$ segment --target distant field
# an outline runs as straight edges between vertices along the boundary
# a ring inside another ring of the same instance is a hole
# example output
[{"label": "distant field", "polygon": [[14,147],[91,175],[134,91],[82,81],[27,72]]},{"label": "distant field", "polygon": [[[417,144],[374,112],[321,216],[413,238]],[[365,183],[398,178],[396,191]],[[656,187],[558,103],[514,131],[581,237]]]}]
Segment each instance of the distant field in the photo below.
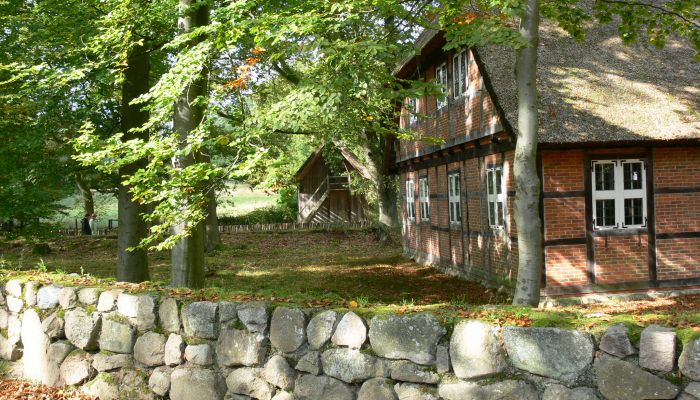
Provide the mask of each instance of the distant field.
[{"label": "distant field", "polygon": [[[219,193],[217,211],[219,216],[236,216],[245,214],[256,209],[273,206],[277,200],[278,195],[270,191],[259,189],[251,189],[250,185],[230,183],[225,190]],[[83,216],[83,207],[82,198],[78,193],[61,201],[61,205],[65,207],[64,214],[58,215],[51,221],[59,224],[63,227],[70,228],[75,227],[76,220],[80,220]],[[118,219],[116,196],[98,193],[94,193],[95,208],[99,219],[99,227],[106,227],[109,219]]]}]

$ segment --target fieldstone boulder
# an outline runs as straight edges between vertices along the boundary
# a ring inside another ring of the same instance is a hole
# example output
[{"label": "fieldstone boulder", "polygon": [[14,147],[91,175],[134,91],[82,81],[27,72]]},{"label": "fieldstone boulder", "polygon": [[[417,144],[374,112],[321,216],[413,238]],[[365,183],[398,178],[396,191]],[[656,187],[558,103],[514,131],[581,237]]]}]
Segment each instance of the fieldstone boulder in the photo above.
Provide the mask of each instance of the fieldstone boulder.
[{"label": "fieldstone boulder", "polygon": [[188,304],[182,308],[182,321],[186,337],[193,337],[207,339],[216,339],[218,332],[218,304],[207,301],[201,301]]},{"label": "fieldstone boulder", "polygon": [[253,302],[240,305],[237,310],[237,317],[250,333],[263,333],[267,330],[268,324],[268,315],[266,305],[263,303]]},{"label": "fieldstone boulder", "polygon": [[463,320],[456,325],[450,341],[450,358],[456,376],[462,378],[478,378],[491,376],[502,372],[507,366],[507,361],[494,327],[483,322]]},{"label": "fieldstone boulder", "polygon": [[140,363],[150,367],[160,366],[164,364],[165,345],[166,339],[164,335],[154,332],[147,332],[139,337],[138,338],[134,346],[134,359]]},{"label": "fieldstone boulder", "polygon": [[337,313],[331,310],[327,310],[315,315],[310,321],[307,327],[307,338],[310,348],[314,350],[318,350],[328,342],[333,334],[335,325],[337,318]]},{"label": "fieldstone boulder", "polygon": [[124,369],[114,373],[119,383],[119,399],[140,400],[155,400],[155,396],[148,387],[148,377],[144,371],[132,369]]},{"label": "fieldstone boulder", "polygon": [[639,363],[641,367],[652,370],[665,372],[669,372],[673,370],[675,363],[676,337],[675,331],[671,328],[656,325],[652,325],[647,327],[642,331],[640,341]]},{"label": "fieldstone boulder", "polygon": [[365,343],[367,336],[367,329],[364,320],[352,312],[347,312],[341,319],[336,328],[331,338],[332,343],[337,346],[346,346],[352,349],[358,349]]},{"label": "fieldstone boulder", "polygon": [[135,330],[128,322],[116,320],[117,316],[105,316],[102,321],[101,333],[99,340],[99,345],[100,349],[116,353],[128,354],[132,353],[136,338],[136,334]]},{"label": "fieldstone boulder", "polygon": [[7,329],[8,325],[8,321],[9,315],[8,311],[3,308],[0,308],[0,329]]},{"label": "fieldstone boulder", "polygon": [[24,294],[24,300],[28,307],[34,307],[37,303],[37,290],[39,287],[39,282],[30,281],[25,283]]},{"label": "fieldstone boulder", "polygon": [[348,383],[360,382],[373,377],[378,377],[387,375],[386,367],[382,361],[376,357],[360,352],[361,351],[345,348],[334,348],[325,351],[321,356],[321,360],[324,373],[329,376],[336,378]]},{"label": "fieldstone boulder", "polygon": [[692,382],[688,384],[684,390],[683,394],[688,394],[686,395],[692,396],[698,399],[700,399],[700,382]]},{"label": "fieldstone boulder", "polygon": [[417,383],[435,384],[440,381],[439,375],[432,370],[424,366],[422,366],[406,360],[400,360],[392,363],[390,368],[391,372],[391,378],[398,381]]},{"label": "fieldstone boulder", "polygon": [[243,330],[224,328],[218,338],[216,349],[217,357],[219,365],[224,366],[249,366],[260,365],[264,363],[267,350],[266,340],[260,335]]},{"label": "fieldstone boulder", "polygon": [[84,350],[93,350],[97,349],[98,341],[101,325],[101,317],[97,312],[89,316],[82,308],[77,308],[73,310],[66,311],[65,316],[65,323],[64,327],[66,336],[69,341],[78,348]]},{"label": "fieldstone boulder", "polygon": [[7,308],[10,312],[15,313],[19,313],[24,307],[24,302],[21,298],[10,295],[9,294],[6,298]]},{"label": "fieldstone boulder", "polygon": [[154,370],[149,378],[148,385],[151,390],[157,395],[162,397],[166,396],[170,389],[171,381],[171,375],[172,371],[170,367],[165,366],[161,366]]},{"label": "fieldstone boulder", "polygon": [[78,301],[84,305],[93,305],[97,304],[100,297],[100,289],[96,288],[86,287],[88,288],[83,288],[78,291]]},{"label": "fieldstone boulder", "polygon": [[49,345],[47,355],[49,361],[59,364],[76,348],[67,341],[57,341]]},{"label": "fieldstone boulder", "polygon": [[237,321],[237,304],[233,302],[225,301],[221,301],[223,302],[219,302],[219,321],[222,323],[233,322]]},{"label": "fieldstone boulder", "polygon": [[58,302],[61,307],[65,310],[76,308],[78,299],[75,288],[69,287],[65,287],[61,289],[61,290],[58,296]]},{"label": "fieldstone boulder", "polygon": [[301,357],[297,363],[295,369],[300,371],[309,373],[315,375],[319,375],[321,372],[321,367],[320,356],[319,352],[315,351],[310,351]]},{"label": "fieldstone boulder", "polygon": [[[112,311],[115,307],[119,296],[123,291],[116,289],[115,290],[111,290],[100,293],[99,298],[97,305],[97,311],[103,312],[107,312]],[[80,292],[79,294],[79,301],[80,299]]]},{"label": "fieldstone boulder", "polygon": [[138,304],[139,300],[137,295],[134,295],[126,293],[120,293],[117,298],[117,309],[119,313],[126,317],[131,318],[136,318],[138,311]]},{"label": "fieldstone boulder", "polygon": [[93,380],[83,385],[80,389],[81,392],[90,396],[95,397],[101,400],[119,400],[119,377],[115,374],[103,372],[98,374]]},{"label": "fieldstone boulder", "polygon": [[170,379],[170,400],[222,400],[226,392],[226,385],[222,378],[214,371],[209,369],[185,367],[181,367],[173,370]]},{"label": "fieldstone boulder", "polygon": [[391,359],[406,359],[419,364],[431,364],[435,363],[437,345],[440,339],[445,335],[446,331],[432,314],[425,313],[415,315],[401,316],[396,315],[384,316],[375,316],[370,323],[369,337],[372,348],[377,355]]},{"label": "fieldstone boulder", "polygon": [[14,279],[13,280],[9,280],[5,285],[5,291],[8,295],[13,296],[17,298],[21,298],[23,293],[22,292],[22,285],[21,281]]},{"label": "fieldstone boulder", "polygon": [[49,385],[57,385],[60,379],[59,364],[49,360],[48,353],[50,341],[48,336],[43,331],[41,325],[40,317],[34,309],[30,308],[25,311],[22,316],[21,337],[24,349],[23,366],[23,374],[25,379]]},{"label": "fieldstone boulder", "polygon": [[243,367],[235,370],[230,373],[226,379],[227,386],[230,392],[247,396],[261,400],[270,400],[274,392],[274,388],[264,379],[262,368],[257,368]]},{"label": "fieldstone boulder", "polygon": [[462,381],[454,383],[440,384],[438,390],[440,396],[446,400],[483,400],[487,399],[510,400],[539,400],[539,394],[536,388],[531,384],[523,381],[505,380],[493,384],[481,386],[475,383]]},{"label": "fieldstone boulder", "polygon": [[392,387],[392,382],[385,378],[374,378],[364,382],[359,390],[357,400],[397,400],[398,398]]},{"label": "fieldstone boulder", "polygon": [[542,397],[542,400],[600,400],[593,388],[582,387],[570,389],[562,385],[556,384],[550,384],[545,390]]},{"label": "fieldstone boulder", "polygon": [[623,324],[616,324],[606,330],[600,340],[599,348],[606,353],[622,358],[636,353],[636,349],[632,345],[628,336],[628,328]]},{"label": "fieldstone boulder", "polygon": [[185,359],[190,363],[202,366],[208,366],[213,364],[214,360],[214,354],[213,350],[209,344],[203,343],[205,344],[188,345],[185,350]]},{"label": "fieldstone boulder", "polygon": [[179,333],[180,327],[179,309],[177,302],[174,298],[164,298],[161,302],[158,309],[159,317],[161,326],[166,332],[173,333]]},{"label": "fieldstone boulder", "polygon": [[99,372],[118,370],[124,368],[133,368],[133,356],[129,354],[113,354],[104,352],[100,352],[93,356],[92,366]]},{"label": "fieldstone boulder", "polygon": [[93,368],[89,354],[79,350],[76,350],[69,355],[68,355],[61,365],[60,368],[60,375],[63,381],[67,385],[79,385],[88,381],[94,377],[96,373],[95,369]]},{"label": "fieldstone boulder", "polygon": [[339,380],[326,376],[300,375],[296,381],[294,394],[297,400],[355,400],[355,394],[349,386]]},{"label": "fieldstone boulder", "polygon": [[693,380],[700,381],[700,339],[695,339],[685,345],[681,354],[678,360],[679,368],[682,374]]},{"label": "fieldstone boulder", "polygon": [[44,332],[49,338],[54,339],[63,338],[65,335],[65,323],[64,319],[60,318],[56,311],[48,316],[42,321],[41,326]]},{"label": "fieldstone boulder", "polygon": [[0,333],[0,356],[3,360],[14,361],[19,360],[22,356],[22,349],[19,341],[14,341],[7,339],[2,335]]},{"label": "fieldstone boulder", "polygon": [[286,359],[279,355],[275,355],[268,360],[264,368],[264,378],[271,384],[284,390],[289,390],[293,389],[296,376],[295,372],[289,365]]},{"label": "fieldstone boulder", "polygon": [[156,308],[156,300],[152,296],[146,295],[138,296],[137,306],[136,325],[138,331],[142,332],[156,328],[156,319],[157,315]]},{"label": "fieldstone boulder", "polygon": [[609,400],[628,400],[651,399],[673,399],[679,394],[679,388],[669,382],[650,373],[630,363],[619,360],[615,358],[603,356],[598,361],[596,365],[598,388],[605,398]]},{"label": "fieldstone boulder", "polygon": [[182,337],[177,334],[171,333],[168,338],[165,345],[164,361],[166,365],[171,366],[177,366],[183,362],[183,356],[186,345]]},{"label": "fieldstone boulder", "polygon": [[294,395],[288,392],[284,391],[278,391],[272,399],[273,400],[295,400],[295,399]]},{"label": "fieldstone boulder", "polygon": [[576,379],[592,363],[594,351],[594,345],[592,337],[588,334],[583,332],[564,330],[556,328],[533,328],[505,327],[503,333],[503,337],[507,351],[513,365],[517,368],[539,375],[565,381]]},{"label": "fieldstone boulder", "polygon": [[430,386],[421,385],[409,383],[398,383],[394,386],[394,390],[399,400],[439,400],[437,390]]},{"label": "fieldstone boulder", "polygon": [[270,327],[270,341],[273,346],[284,353],[290,353],[296,351],[304,342],[306,338],[305,325],[305,317],[302,311],[298,309],[292,309],[284,307],[279,307],[274,310],[271,320]]}]

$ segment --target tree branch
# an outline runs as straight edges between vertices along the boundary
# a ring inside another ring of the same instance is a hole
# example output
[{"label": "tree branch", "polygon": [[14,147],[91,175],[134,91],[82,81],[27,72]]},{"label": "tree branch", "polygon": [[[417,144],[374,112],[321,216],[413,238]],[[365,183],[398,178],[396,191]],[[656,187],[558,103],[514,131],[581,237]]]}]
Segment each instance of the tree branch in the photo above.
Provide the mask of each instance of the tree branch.
[{"label": "tree branch", "polygon": [[629,1],[623,0],[596,0],[603,3],[612,4],[618,4],[632,6],[646,7],[652,9],[658,10],[663,13],[675,16],[680,19],[700,29],[700,23],[687,18],[682,14],[678,12],[671,10],[659,5],[650,4],[642,2]]}]

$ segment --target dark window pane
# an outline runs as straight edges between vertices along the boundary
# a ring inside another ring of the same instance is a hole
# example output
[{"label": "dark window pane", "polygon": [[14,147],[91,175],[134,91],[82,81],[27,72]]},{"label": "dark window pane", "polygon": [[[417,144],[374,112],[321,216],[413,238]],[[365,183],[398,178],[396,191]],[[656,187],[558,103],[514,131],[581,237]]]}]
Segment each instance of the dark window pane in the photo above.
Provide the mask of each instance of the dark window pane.
[{"label": "dark window pane", "polygon": [[500,226],[504,226],[504,215],[503,204],[502,202],[498,202],[497,204],[498,208],[498,220],[497,225]]},{"label": "dark window pane", "polygon": [[456,220],[457,222],[461,222],[461,204],[459,203],[455,203],[456,211]]},{"label": "dark window pane", "polygon": [[595,182],[596,190],[600,191],[603,190],[614,190],[614,164],[608,163],[603,164],[595,164]]},{"label": "dark window pane", "polygon": [[489,221],[491,225],[495,225],[495,215],[494,202],[490,202],[488,203],[489,213]]},{"label": "dark window pane", "polygon": [[501,194],[502,192],[502,170],[498,169],[496,171],[495,169],[496,181],[496,192],[497,194]]},{"label": "dark window pane", "polygon": [[487,173],[487,186],[488,194],[494,194],[493,172],[494,171],[490,170]]},{"label": "dark window pane", "polygon": [[642,198],[632,198],[624,200],[625,225],[643,225],[643,202]]},{"label": "dark window pane", "polygon": [[624,187],[625,190],[642,189],[642,163],[623,163]]},{"label": "dark window pane", "polygon": [[609,200],[596,200],[596,226],[606,227],[615,226],[615,200],[611,199]]}]

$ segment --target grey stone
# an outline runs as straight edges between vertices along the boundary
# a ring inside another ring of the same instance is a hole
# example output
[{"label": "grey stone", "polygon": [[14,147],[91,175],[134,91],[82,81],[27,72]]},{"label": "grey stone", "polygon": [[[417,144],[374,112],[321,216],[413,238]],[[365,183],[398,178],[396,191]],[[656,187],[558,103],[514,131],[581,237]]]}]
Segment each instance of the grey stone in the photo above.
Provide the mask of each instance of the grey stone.
[{"label": "grey stone", "polygon": [[166,340],[165,336],[161,334],[153,332],[147,332],[139,337],[138,338],[134,346],[134,359],[138,362],[147,366],[152,367],[163,365],[164,363],[165,346]]},{"label": "grey stone", "polygon": [[24,290],[24,300],[28,307],[34,307],[37,303],[37,290],[39,286],[38,282],[30,281],[26,282]]},{"label": "grey stone", "polygon": [[330,339],[333,334],[335,325],[337,318],[337,313],[331,310],[327,310],[315,315],[310,321],[307,327],[307,338],[310,349],[317,350],[324,346]]},{"label": "grey stone", "polygon": [[218,332],[218,304],[207,301],[189,303],[182,308],[182,321],[186,337],[194,337],[208,339],[216,339]]},{"label": "grey stone", "polygon": [[316,351],[310,351],[301,357],[297,363],[295,369],[300,371],[309,373],[315,375],[320,375],[321,371],[320,353]]},{"label": "grey stone", "polygon": [[450,371],[450,363],[449,348],[444,345],[438,345],[436,353],[436,370],[438,374],[442,374],[446,373]]},{"label": "grey stone", "polygon": [[111,311],[115,308],[117,300],[122,291],[118,289],[114,289],[116,290],[111,290],[100,293],[99,298],[97,305],[97,311],[102,312],[107,312]]},{"label": "grey stone", "polygon": [[446,400],[526,400],[539,400],[539,394],[536,388],[531,384],[523,381],[505,380],[493,384],[481,386],[472,382],[461,382],[441,384],[438,390],[440,396]]},{"label": "grey stone", "polygon": [[219,321],[222,323],[237,321],[237,307],[236,303],[231,302],[227,301],[219,302]]},{"label": "grey stone", "polygon": [[336,379],[326,376],[300,375],[296,381],[294,395],[299,400],[355,400],[355,395],[352,389],[344,383]]},{"label": "grey stone", "polygon": [[483,322],[463,320],[456,325],[450,341],[450,358],[455,375],[460,378],[479,378],[486,377],[501,373],[507,366],[507,361],[493,326]]},{"label": "grey stone", "polygon": [[166,365],[171,366],[177,366],[183,362],[183,356],[186,344],[180,335],[173,333],[171,333],[168,338],[165,345],[164,361]]},{"label": "grey stone", "polygon": [[138,296],[126,293],[119,293],[117,300],[117,309],[120,314],[126,317],[131,318],[136,318],[138,313],[138,305],[139,301]]},{"label": "grey stone", "polygon": [[9,280],[5,285],[5,291],[8,295],[13,296],[17,298],[21,298],[22,296],[22,285],[21,281],[14,279],[13,280]]},{"label": "grey stone", "polygon": [[208,366],[213,364],[214,360],[214,355],[213,350],[210,345],[205,343],[206,344],[188,345],[185,350],[185,359],[190,363],[202,366]]},{"label": "grey stone", "polygon": [[132,368],[134,363],[133,356],[129,354],[110,354],[101,352],[94,355],[92,365],[98,372],[111,371],[126,368]]},{"label": "grey stone", "polygon": [[0,356],[3,360],[14,361],[19,360],[22,356],[22,349],[20,345],[19,341],[12,341],[6,338],[2,335],[0,335]]},{"label": "grey stone", "polygon": [[128,322],[116,320],[117,316],[104,316],[102,322],[101,332],[99,340],[99,345],[102,351],[103,350],[119,353],[128,354],[132,353],[136,338],[136,334],[135,330]]},{"label": "grey stone", "polygon": [[673,399],[678,395],[679,391],[678,387],[665,380],[658,377],[630,363],[625,362],[612,357],[601,356],[596,365],[598,388],[605,398],[609,400],[628,400],[651,399]]},{"label": "grey stone", "polygon": [[632,345],[628,336],[628,328],[623,324],[616,324],[606,330],[600,340],[599,348],[603,351],[609,354],[622,358],[636,353],[636,349]]},{"label": "grey stone", "polygon": [[20,298],[14,296],[8,295],[6,298],[7,307],[10,312],[15,313],[19,313],[24,307],[24,301]]},{"label": "grey stone", "polygon": [[60,318],[56,311],[48,316],[43,320],[41,324],[43,331],[49,338],[54,339],[63,338],[65,335],[65,323],[64,319]]},{"label": "grey stone", "polygon": [[58,298],[58,302],[61,307],[65,310],[72,309],[76,307],[78,298],[75,289],[70,287],[65,287],[61,289]]},{"label": "grey stone", "polygon": [[321,360],[324,373],[329,376],[336,378],[348,383],[360,382],[373,377],[382,376],[385,374],[383,362],[376,357],[359,352],[361,351],[345,348],[335,348],[324,351],[321,356]]},{"label": "grey stone", "polygon": [[[97,304],[100,297],[100,290],[97,288],[86,287],[88,288],[83,288],[78,291],[78,301],[84,305],[93,305]],[[108,311],[110,310],[105,310]]]},{"label": "grey stone", "polygon": [[11,313],[8,319],[7,338],[10,342],[15,343],[19,343],[21,340],[21,330],[22,324],[21,319],[21,314]]},{"label": "grey stone", "polygon": [[370,328],[369,337],[372,348],[379,356],[391,359],[406,359],[419,364],[431,364],[435,363],[437,345],[440,339],[445,335],[446,331],[432,314],[425,313],[415,315],[403,316],[392,315],[388,316],[375,316],[370,322]]},{"label": "grey stone", "polygon": [[80,390],[83,393],[101,400],[119,400],[119,378],[116,374],[112,374],[103,372],[98,374],[95,378],[81,387]]},{"label": "grey stone", "polygon": [[700,382],[691,382],[685,388],[683,393],[694,397],[700,399]]},{"label": "grey stone", "polygon": [[545,390],[543,394],[542,400],[600,400],[593,388],[582,387],[570,389],[562,385],[556,384],[550,384]]},{"label": "grey stone", "polygon": [[346,312],[340,320],[331,338],[332,343],[338,346],[346,346],[352,349],[358,349],[363,345],[367,338],[367,329],[364,320],[352,312]]},{"label": "grey stone", "polygon": [[218,337],[216,352],[219,365],[224,366],[248,366],[261,365],[265,360],[265,356],[267,352],[267,344],[265,339],[260,335],[243,330],[224,328]]},{"label": "grey stone", "polygon": [[170,377],[172,372],[171,368],[165,366],[161,366],[154,370],[149,378],[148,385],[153,392],[159,396],[166,396],[170,389],[171,379]]},{"label": "grey stone", "polygon": [[127,369],[123,369],[113,374],[115,374],[119,383],[119,399],[140,400],[155,400],[155,396],[148,386],[148,378],[145,372],[141,370]]},{"label": "grey stone", "polygon": [[156,328],[156,318],[157,314],[156,309],[156,302],[154,298],[148,295],[138,296],[137,306],[136,325],[138,331],[143,332]]},{"label": "grey stone", "polygon": [[700,339],[695,339],[685,345],[678,360],[679,368],[682,374],[696,381],[700,381]]},{"label": "grey stone", "polygon": [[435,384],[440,381],[440,376],[428,368],[406,360],[400,360],[392,363],[390,368],[391,372],[391,378],[398,381],[417,383]]},{"label": "grey stone", "polygon": [[295,400],[295,399],[294,395],[288,392],[284,391],[278,391],[272,399],[273,400]]},{"label": "grey stone", "polygon": [[237,310],[238,319],[239,319],[250,333],[263,333],[267,330],[268,324],[268,315],[265,303],[253,303],[248,303],[240,305]]},{"label": "grey stone", "polygon": [[287,391],[293,389],[296,376],[295,372],[289,365],[286,359],[279,355],[275,355],[268,360],[264,368],[264,376],[268,383]]},{"label": "grey stone", "polygon": [[161,301],[158,311],[161,326],[166,332],[173,333],[179,333],[180,329],[180,325],[179,310],[177,302],[174,298],[166,298]]},{"label": "grey stone", "polygon": [[432,387],[410,383],[398,383],[394,386],[394,390],[399,400],[440,400],[436,390]]},{"label": "grey stone", "polygon": [[665,372],[669,372],[673,370],[675,364],[676,334],[673,329],[656,325],[652,325],[647,327],[642,331],[640,341],[639,363],[641,367],[652,370]]},{"label": "grey stone", "polygon": [[59,296],[63,288],[62,286],[55,285],[51,284],[53,285],[44,286],[39,289],[36,298],[37,306],[42,310],[54,308],[58,305]]},{"label": "grey stone", "polygon": [[243,367],[235,370],[230,373],[226,379],[226,383],[229,391],[234,393],[248,396],[255,399],[264,400],[270,400],[274,392],[274,388],[263,378],[263,370],[260,368]]},{"label": "grey stone", "polygon": [[66,311],[65,316],[65,334],[69,341],[78,348],[84,350],[95,350],[97,347],[99,334],[101,326],[101,318],[99,314],[95,313],[88,315],[82,308],[77,308],[73,310]]},{"label": "grey stone", "polygon": [[88,354],[79,350],[76,350],[67,356],[60,367],[60,375],[63,381],[67,385],[79,385],[88,381],[95,376],[96,372],[92,366],[90,358]]},{"label": "grey stone", "polygon": [[397,400],[398,398],[393,389],[391,381],[385,378],[374,378],[364,382],[359,390],[357,400]]},{"label": "grey stone", "polygon": [[8,321],[9,315],[8,311],[3,308],[0,308],[0,329],[7,329],[8,325]]},{"label": "grey stone", "polygon": [[48,353],[50,342],[49,338],[42,330],[40,318],[36,311],[32,308],[25,310],[22,316],[21,335],[21,339],[24,348],[23,361],[23,375],[25,379],[49,385],[58,385],[60,379],[59,364],[49,359]]},{"label": "grey stone", "polygon": [[503,333],[504,342],[512,363],[515,367],[535,374],[565,381],[576,379],[592,362],[594,350],[593,338],[588,334],[583,332],[564,330],[556,328],[531,328],[505,327]]},{"label": "grey stone", "polygon": [[302,311],[298,309],[292,309],[284,307],[279,307],[274,310],[271,320],[270,327],[270,341],[273,346],[284,353],[290,353],[296,351],[304,342],[306,338],[305,327],[305,317]]},{"label": "grey stone", "polygon": [[223,399],[226,392],[226,385],[222,378],[213,370],[200,368],[181,368],[175,368],[171,375],[170,396],[170,400],[219,400]]},{"label": "grey stone", "polygon": [[66,341],[57,341],[49,345],[47,355],[49,361],[59,364],[63,362],[63,361],[75,348],[70,342]]},{"label": "grey stone", "polygon": [[224,398],[224,400],[251,400],[252,398],[248,396],[234,393],[230,392],[227,392]]},{"label": "grey stone", "polygon": [[2,290],[0,288],[0,306],[2,306],[6,305],[5,297]]}]

